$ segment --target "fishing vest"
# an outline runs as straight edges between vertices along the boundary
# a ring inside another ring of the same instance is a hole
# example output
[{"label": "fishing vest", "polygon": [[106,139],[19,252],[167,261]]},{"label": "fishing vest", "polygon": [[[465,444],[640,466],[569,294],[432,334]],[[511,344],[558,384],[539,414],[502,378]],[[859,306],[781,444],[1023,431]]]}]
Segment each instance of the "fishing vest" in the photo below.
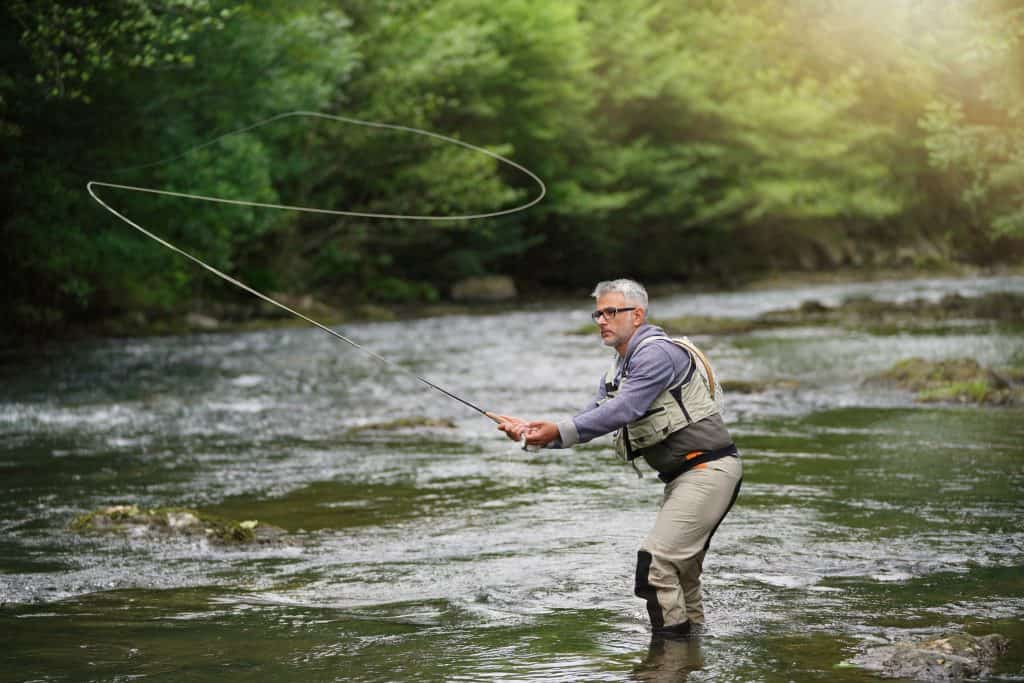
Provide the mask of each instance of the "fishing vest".
[{"label": "fishing vest", "polygon": [[[686,351],[691,361],[689,370],[680,382],[667,388],[657,396],[648,409],[641,417],[618,430],[613,438],[616,453],[625,460],[631,461],[640,455],[637,451],[659,443],[673,433],[709,416],[721,413],[723,408],[723,395],[712,368],[705,355],[686,337],[672,338],[665,336],[653,336],[641,341],[633,353],[652,341],[669,341]],[[617,358],[604,377],[606,397],[602,402],[612,399],[617,394],[622,382],[628,380],[628,365],[622,369],[622,374],[618,375],[619,366]]]}]

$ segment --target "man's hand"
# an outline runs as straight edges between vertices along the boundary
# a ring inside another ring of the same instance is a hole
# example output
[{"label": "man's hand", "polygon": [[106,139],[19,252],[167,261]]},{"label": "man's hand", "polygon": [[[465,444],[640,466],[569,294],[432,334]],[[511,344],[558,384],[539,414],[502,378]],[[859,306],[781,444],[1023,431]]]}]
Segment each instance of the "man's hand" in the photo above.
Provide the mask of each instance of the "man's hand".
[{"label": "man's hand", "polygon": [[560,437],[560,434],[557,426],[554,422],[535,421],[527,423],[526,436],[526,441],[527,445],[538,446],[543,446]]},{"label": "man's hand", "polygon": [[516,441],[520,441],[523,433],[528,429],[528,423],[520,418],[502,415],[497,415],[500,421],[497,426],[498,430],[505,432],[509,439]]}]

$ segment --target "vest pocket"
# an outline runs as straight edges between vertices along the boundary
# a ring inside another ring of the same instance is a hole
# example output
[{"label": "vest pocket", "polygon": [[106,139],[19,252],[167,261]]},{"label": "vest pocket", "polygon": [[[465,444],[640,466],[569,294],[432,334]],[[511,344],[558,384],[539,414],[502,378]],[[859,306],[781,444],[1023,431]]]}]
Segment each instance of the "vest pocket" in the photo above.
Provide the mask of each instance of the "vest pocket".
[{"label": "vest pocket", "polygon": [[671,421],[668,413],[662,405],[649,411],[637,421],[629,425],[628,435],[631,446],[636,449],[642,449],[653,445],[663,440],[670,433]]}]

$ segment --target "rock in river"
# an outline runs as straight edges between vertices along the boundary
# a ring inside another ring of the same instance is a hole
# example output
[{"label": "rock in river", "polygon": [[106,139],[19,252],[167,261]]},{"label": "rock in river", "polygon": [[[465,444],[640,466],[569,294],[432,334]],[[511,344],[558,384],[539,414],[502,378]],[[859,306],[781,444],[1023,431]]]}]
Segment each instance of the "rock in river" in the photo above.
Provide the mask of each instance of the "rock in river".
[{"label": "rock in river", "polygon": [[949,402],[991,404],[1011,404],[1019,401],[1021,392],[1002,377],[971,358],[961,358],[932,361],[920,358],[910,358],[898,362],[890,370],[868,379],[867,384],[890,385],[916,392],[916,400],[923,402]]},{"label": "rock in river", "polygon": [[284,530],[255,520],[237,521],[228,520],[185,508],[141,508],[136,505],[115,505],[101,508],[78,517],[71,523],[71,529],[80,532],[120,532],[139,537],[156,539],[181,536],[205,538],[211,542],[223,545],[262,545],[283,543]]},{"label": "rock in river", "polygon": [[957,681],[988,675],[998,657],[1006,651],[1009,642],[1007,638],[997,634],[978,637],[960,633],[953,633],[921,641],[904,641],[891,645],[872,648],[853,659],[852,663],[874,672],[881,677],[906,679],[922,681]]}]

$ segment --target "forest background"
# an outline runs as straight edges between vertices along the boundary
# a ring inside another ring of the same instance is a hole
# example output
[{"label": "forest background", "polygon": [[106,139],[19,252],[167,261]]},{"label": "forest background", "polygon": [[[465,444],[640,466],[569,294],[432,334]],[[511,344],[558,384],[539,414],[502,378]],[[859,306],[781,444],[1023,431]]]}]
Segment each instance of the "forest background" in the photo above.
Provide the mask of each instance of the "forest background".
[{"label": "forest background", "polygon": [[241,300],[233,289],[117,221],[88,198],[88,179],[257,201],[358,211],[438,215],[493,211],[528,200],[537,191],[526,176],[485,156],[418,136],[311,119],[286,119],[155,166],[219,135],[286,111],[309,110],[430,130],[505,154],[546,180],[549,195],[529,211],[487,220],[414,223],[260,210],[107,190],[104,196],[128,217],[264,292],[309,293],[340,308],[366,303],[421,305],[446,299],[458,280],[490,274],[508,275],[524,292],[575,291],[607,276],[628,275],[653,283],[733,285],[767,272],[848,268],[1018,267],[1024,259],[1024,5],[1006,0],[502,0],[317,0],[229,3],[212,0],[144,0],[83,3],[66,0],[13,0],[0,7],[0,123],[2,198],[0,269],[5,333],[34,333],[97,320],[178,315],[210,302]]}]

